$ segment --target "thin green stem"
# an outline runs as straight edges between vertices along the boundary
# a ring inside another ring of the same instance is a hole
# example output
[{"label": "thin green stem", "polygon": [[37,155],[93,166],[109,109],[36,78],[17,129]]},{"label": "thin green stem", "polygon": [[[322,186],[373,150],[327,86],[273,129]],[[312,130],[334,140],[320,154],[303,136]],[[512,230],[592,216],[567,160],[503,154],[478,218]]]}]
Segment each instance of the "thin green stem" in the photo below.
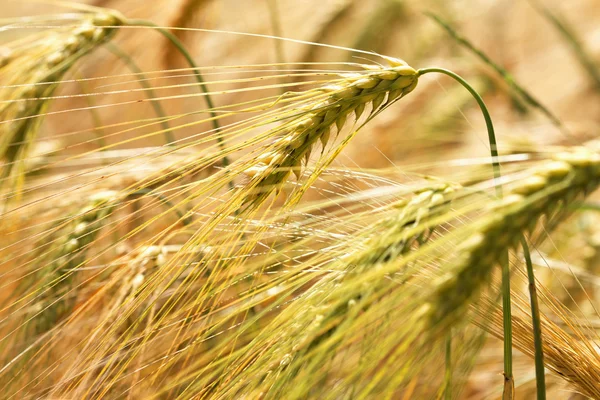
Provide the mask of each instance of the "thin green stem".
[{"label": "thin green stem", "polygon": [[[150,21],[136,19],[127,21],[129,25],[151,27],[160,33],[173,44],[186,60],[194,72],[195,77],[205,96],[206,102],[209,110],[209,114],[212,120],[213,129],[217,135],[216,139],[219,146],[222,151],[225,150],[223,138],[220,133],[220,128],[216,114],[214,111],[214,105],[211,98],[210,93],[199,70],[199,68],[182,42],[174,35],[166,29],[162,28]],[[223,166],[226,167],[230,164],[228,157],[223,155],[222,160]],[[233,182],[229,181],[230,188],[233,188]]]},{"label": "thin green stem", "polygon": [[148,98],[149,98],[157,116],[162,119],[161,125],[165,139],[168,145],[173,145],[175,139],[168,123],[166,114],[160,103],[156,98],[157,97],[151,85],[148,83],[145,75],[132,58],[117,46],[111,43],[105,45],[108,50],[123,61],[132,72],[139,76],[140,85],[144,88]]},{"label": "thin green stem", "polygon": [[512,350],[512,345],[513,341],[512,336],[512,307],[510,293],[510,272],[508,255],[508,251],[504,255],[501,261],[502,271],[502,289],[503,319],[504,349],[504,387],[503,400],[511,400],[514,396],[514,380],[513,373]]},{"label": "thin green stem", "polygon": [[533,266],[528,245],[525,237],[521,236],[521,242],[526,265],[530,298],[534,345],[534,356],[536,376],[537,400],[546,400],[546,395],[545,375],[544,366],[543,341],[542,335],[540,315]]},{"label": "thin green stem", "polygon": [[[490,146],[490,153],[492,157],[492,162],[494,177],[496,180],[500,178],[500,165],[498,161],[498,156],[497,143],[494,129],[490,114],[482,98],[479,94],[467,81],[457,74],[447,69],[435,67],[423,68],[417,71],[419,76],[429,73],[439,73],[444,74],[452,78],[458,82],[470,92],[477,102],[484,117],[488,134],[488,138]],[[502,188],[498,183],[496,186],[496,190],[498,197],[502,197]]]},{"label": "thin green stem", "polygon": [[[513,399],[514,386],[512,362],[512,319],[510,291],[510,271],[507,251],[500,261],[502,269],[502,288],[503,310],[504,352],[504,375],[505,379],[503,399]],[[457,81],[471,93],[477,102],[484,117],[487,129],[494,177],[497,197],[502,197],[502,188],[499,182],[501,174],[498,158],[497,143],[494,129],[490,114],[482,98],[476,90],[465,80],[457,74],[447,69],[434,67],[419,69],[418,72],[419,76],[429,73],[439,73],[447,75]]]},{"label": "thin green stem", "polygon": [[445,361],[445,376],[444,381],[445,379],[444,386],[445,386],[444,393],[444,400],[452,400],[452,360],[451,355],[452,339],[452,335],[451,331],[449,331],[446,338]]}]

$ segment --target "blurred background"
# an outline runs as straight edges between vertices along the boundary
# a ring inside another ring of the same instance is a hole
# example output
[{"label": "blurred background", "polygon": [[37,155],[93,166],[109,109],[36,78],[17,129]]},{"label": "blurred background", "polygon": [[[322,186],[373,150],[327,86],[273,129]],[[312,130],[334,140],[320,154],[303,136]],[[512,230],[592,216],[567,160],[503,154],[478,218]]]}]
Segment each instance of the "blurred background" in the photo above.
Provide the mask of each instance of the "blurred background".
[{"label": "blurred background", "polygon": [[[600,50],[600,27],[595,22],[600,16],[598,0],[577,0],[569,2],[546,0],[542,2],[499,0],[480,1],[350,0],[153,0],[97,0],[80,3],[116,9],[128,17],[146,19],[167,27],[194,28],[282,36],[287,38],[365,50],[403,59],[413,67],[438,66],[450,69],[464,76],[483,96],[492,112],[501,146],[508,147],[514,143],[556,143],[567,140],[583,141],[592,136],[600,117],[600,85],[582,63],[572,45],[540,9],[544,7],[566,24],[590,59],[598,61]],[[463,88],[444,77],[427,76],[419,82],[420,89],[367,126],[344,154],[357,164],[366,167],[390,166],[390,160],[398,164],[424,162],[430,158],[487,155],[487,141],[483,120],[476,104]],[[364,63],[381,61],[361,54],[293,42],[215,32],[176,30],[175,34],[184,42],[200,67],[283,62],[353,62]],[[187,68],[185,60],[161,35],[143,29],[128,29],[126,33],[117,36],[114,41],[145,71]],[[494,62],[507,69],[520,84],[562,121],[568,134],[555,127],[544,114],[528,106],[514,94],[496,72],[451,37],[423,12],[432,12],[442,17],[475,46],[483,50]],[[128,67],[110,53],[102,50],[95,53],[96,61],[82,64],[78,72],[84,78],[129,73]],[[108,124],[121,118],[152,117],[153,109],[147,104],[115,107],[98,110],[103,123]],[[8,2],[1,11],[2,17],[63,12],[56,4]],[[153,81],[154,86],[185,84],[189,86],[161,91],[158,95],[187,95],[197,91],[190,76]],[[198,99],[188,98],[162,101],[167,114],[198,110]],[[217,105],[256,99],[257,93],[250,91],[214,97]],[[64,131],[72,124],[92,123],[88,114],[85,118],[49,119],[48,126]],[[93,97],[93,101],[103,104],[121,102],[144,95],[120,93],[114,96]],[[113,77],[110,83],[117,90],[139,87],[138,83],[124,83]],[[64,93],[93,89],[74,85],[62,87]],[[72,100],[54,101],[54,108],[73,107]],[[180,138],[202,129],[195,127],[193,131],[180,130],[177,134]],[[226,90],[237,86],[231,83],[210,88]],[[229,80],[243,75],[232,70],[226,75]],[[205,77],[208,81],[225,78],[217,74]]]}]

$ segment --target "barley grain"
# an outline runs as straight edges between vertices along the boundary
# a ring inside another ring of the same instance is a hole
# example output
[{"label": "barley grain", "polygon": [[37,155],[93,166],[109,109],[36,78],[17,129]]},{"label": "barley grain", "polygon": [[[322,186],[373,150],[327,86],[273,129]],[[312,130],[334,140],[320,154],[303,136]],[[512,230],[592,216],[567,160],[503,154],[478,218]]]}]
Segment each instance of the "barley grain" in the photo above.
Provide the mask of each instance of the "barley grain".
[{"label": "barley grain", "polygon": [[244,173],[252,179],[247,186],[251,191],[242,202],[246,205],[259,203],[271,193],[278,190],[292,172],[299,178],[302,170],[302,163],[307,161],[316,144],[320,142],[324,148],[329,141],[334,124],[338,134],[345,125],[349,116],[353,113],[358,120],[368,104],[371,108],[370,116],[415,89],[418,79],[417,72],[403,61],[395,59],[387,59],[392,66],[388,68],[368,66],[366,73],[348,75],[342,80],[334,85],[327,85],[312,91],[316,95],[314,100],[302,104],[303,111],[284,124],[282,135],[275,143],[267,148],[254,165],[247,168]]},{"label": "barley grain", "polygon": [[431,300],[423,308],[430,325],[445,324],[478,293],[480,287],[489,278],[492,267],[496,265],[507,249],[513,249],[519,242],[521,233],[531,231],[540,217],[544,215],[551,215],[563,204],[569,204],[577,196],[587,194],[598,186],[600,177],[600,155],[583,147],[556,154],[552,160],[545,162],[531,170],[529,176],[509,186],[505,197],[492,203],[488,207],[489,215],[475,226],[472,234],[457,250],[456,261],[448,268],[447,272],[434,283],[434,289]]}]

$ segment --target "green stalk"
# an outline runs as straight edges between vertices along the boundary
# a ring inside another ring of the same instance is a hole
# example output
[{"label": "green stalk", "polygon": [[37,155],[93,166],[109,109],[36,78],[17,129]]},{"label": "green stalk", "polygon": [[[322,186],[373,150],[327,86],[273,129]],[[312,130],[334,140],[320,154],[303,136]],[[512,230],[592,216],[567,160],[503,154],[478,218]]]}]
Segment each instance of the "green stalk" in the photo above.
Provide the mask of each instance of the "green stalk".
[{"label": "green stalk", "polygon": [[534,344],[534,355],[536,378],[537,400],[546,400],[544,361],[542,334],[538,301],[533,267],[529,249],[527,242],[524,236],[521,236],[521,243],[526,264],[528,279],[528,284],[530,296],[530,302],[532,317],[532,321]]},{"label": "green stalk", "polygon": [[[510,291],[510,271],[508,259],[508,254],[507,252],[501,261],[502,273],[503,322],[504,340],[504,375],[505,379],[503,399],[508,400],[513,398],[514,386],[512,362],[512,319]],[[429,73],[439,73],[447,75],[457,81],[471,93],[477,102],[484,117],[487,129],[490,146],[490,153],[492,157],[492,164],[497,197],[502,197],[502,189],[498,181],[501,175],[498,159],[497,143],[494,129],[490,114],[482,98],[476,90],[465,80],[457,74],[447,69],[434,67],[419,69],[418,72],[419,76]]]},{"label": "green stalk", "polygon": [[501,260],[502,272],[502,308],[503,312],[504,356],[504,383],[503,400],[512,400],[514,397],[514,384],[512,356],[512,319],[510,291],[510,273],[508,255],[508,251]]},{"label": "green stalk", "polygon": [[[216,140],[221,150],[225,150],[223,139],[220,134],[220,127],[218,122],[216,113],[214,111],[214,106],[207,87],[197,65],[181,41],[174,35],[166,29],[162,28],[150,21],[136,19],[132,20],[127,20],[128,24],[132,26],[151,27],[161,34],[173,44],[186,60],[194,72],[195,77],[205,95],[206,102],[209,109],[209,114],[212,120],[213,129],[217,135]],[[225,154],[222,159],[223,165],[226,168],[230,163],[228,158]],[[233,182],[229,181],[230,188],[233,188]]]},{"label": "green stalk", "polygon": [[445,388],[444,393],[444,400],[452,400],[452,374],[451,351],[452,341],[451,330],[447,335],[446,340],[445,363],[445,380],[444,384]]},{"label": "green stalk", "polygon": [[149,98],[157,116],[162,119],[161,124],[166,143],[169,145],[173,145],[175,139],[168,123],[166,114],[159,101],[157,101],[155,93],[151,85],[146,80],[146,76],[131,57],[120,49],[119,47],[111,43],[107,43],[106,48],[125,63],[130,70],[140,77],[140,85],[144,88],[148,98]]},{"label": "green stalk", "polygon": [[[497,143],[494,129],[490,114],[482,98],[476,90],[465,80],[457,74],[449,70],[442,68],[433,67],[431,68],[422,68],[417,71],[419,76],[429,73],[439,73],[444,74],[452,78],[458,82],[470,92],[477,102],[484,117],[488,134],[488,138],[490,146],[490,151],[495,180],[499,179],[501,175],[500,172],[500,166],[498,159]],[[496,185],[496,190],[498,197],[502,197],[502,190],[499,184]]]}]

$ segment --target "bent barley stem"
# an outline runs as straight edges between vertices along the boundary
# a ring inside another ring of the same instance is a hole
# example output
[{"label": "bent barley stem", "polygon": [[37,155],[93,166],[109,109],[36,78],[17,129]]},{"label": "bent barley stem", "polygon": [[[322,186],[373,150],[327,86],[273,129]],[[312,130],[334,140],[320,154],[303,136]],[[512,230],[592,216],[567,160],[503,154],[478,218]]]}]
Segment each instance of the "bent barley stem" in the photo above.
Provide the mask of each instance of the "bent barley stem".
[{"label": "bent barley stem", "polygon": [[[512,317],[510,295],[511,291],[510,286],[510,272],[508,258],[508,253],[506,253],[501,262],[502,268],[502,288],[503,308],[504,330],[504,374],[505,380],[504,399],[513,399],[514,384],[512,369]],[[490,114],[482,98],[479,94],[467,81],[457,74],[449,70],[442,68],[432,67],[430,68],[422,68],[417,71],[418,76],[430,73],[439,73],[444,74],[452,78],[458,82],[470,92],[477,102],[485,120],[490,148],[496,193],[497,197],[502,197],[502,188],[498,181],[501,175],[498,157],[497,143],[494,129]]]},{"label": "bent barley stem", "polygon": [[[220,128],[214,108],[214,104],[209,94],[209,91],[201,74],[198,67],[182,42],[177,37],[167,30],[158,26],[154,22],[139,19],[127,20],[128,25],[134,26],[149,27],[154,29],[161,34],[175,46],[180,53],[186,60],[190,66],[194,71],[194,75],[205,96],[206,102],[209,110],[209,114],[211,118],[214,132],[216,133],[216,140],[221,150],[225,150],[224,142],[221,134],[220,133]],[[223,167],[227,167],[230,163],[228,158],[225,154],[222,158]],[[233,189],[233,182],[229,181],[230,188]]]},{"label": "bent barley stem", "polygon": [[[428,68],[422,68],[417,71],[418,77],[430,73],[439,73],[444,74],[454,79],[470,92],[477,102],[484,117],[488,134],[488,138],[490,145],[490,150],[495,181],[500,178],[500,166],[498,159],[497,143],[494,129],[490,114],[482,98],[476,90],[463,78],[457,74],[447,69],[435,67]],[[500,186],[496,184],[496,190],[498,198],[502,196],[502,190]]]}]

